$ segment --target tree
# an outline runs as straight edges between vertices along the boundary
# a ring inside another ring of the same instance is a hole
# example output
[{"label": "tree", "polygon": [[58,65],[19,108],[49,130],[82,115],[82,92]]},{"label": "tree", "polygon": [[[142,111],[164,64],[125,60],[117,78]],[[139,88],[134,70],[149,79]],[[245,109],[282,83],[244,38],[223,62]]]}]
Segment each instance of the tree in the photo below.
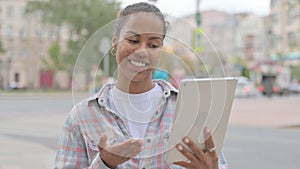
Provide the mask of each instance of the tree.
[{"label": "tree", "polygon": [[231,62],[234,64],[235,68],[239,70],[240,71],[240,75],[243,76],[244,76],[249,78],[250,76],[250,72],[248,66],[247,68],[247,63],[245,59],[238,56],[232,56],[231,58]]},{"label": "tree", "polygon": [[[59,28],[63,25],[68,25],[70,30],[69,39],[67,46],[68,50],[61,55],[62,57],[63,55],[66,66],[69,70],[72,69],[80,52],[81,49],[85,43],[97,30],[115,19],[117,13],[120,9],[120,3],[113,0],[50,0],[48,1],[30,1],[28,4],[26,9],[27,13],[40,13],[42,16],[43,22],[53,24]],[[96,61],[100,54],[92,54],[98,51],[98,47],[94,47],[89,54],[94,57],[87,59],[84,65],[86,71],[90,71],[90,65]],[[58,43],[60,39],[59,32],[57,36]]]},{"label": "tree", "polygon": [[50,70],[54,72],[61,70],[65,70],[65,68],[66,68],[64,64],[63,57],[61,57],[61,50],[58,42],[56,40],[50,47],[48,51],[49,55],[49,59],[43,58],[42,57],[42,61],[45,65],[47,70]]},{"label": "tree", "polygon": [[5,51],[3,48],[1,40],[0,41],[0,53],[4,53]]}]

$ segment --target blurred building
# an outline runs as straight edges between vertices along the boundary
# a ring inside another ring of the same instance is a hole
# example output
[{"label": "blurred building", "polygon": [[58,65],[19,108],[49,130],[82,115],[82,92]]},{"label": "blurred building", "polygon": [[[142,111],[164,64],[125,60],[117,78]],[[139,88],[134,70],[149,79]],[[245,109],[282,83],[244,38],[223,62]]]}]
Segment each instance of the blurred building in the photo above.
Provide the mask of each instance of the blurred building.
[{"label": "blurred building", "polygon": [[242,14],[235,14],[236,22],[235,32],[234,51],[234,55],[239,57],[246,61],[247,63],[248,68],[252,68],[253,67],[259,62],[268,58],[269,53],[268,38],[268,32],[267,17],[258,16],[254,14],[244,13],[240,13]]},{"label": "blurred building", "polygon": [[[233,55],[234,49],[234,37],[235,23],[234,16],[225,12],[214,10],[210,10],[206,11],[201,11],[201,23],[200,27],[203,31],[203,36],[201,40],[201,44],[203,47],[203,51],[199,53],[200,59],[197,59],[197,57],[193,50],[193,32],[197,27],[196,23],[195,14],[184,17],[175,21],[171,23],[170,36],[177,38],[169,43],[174,48],[174,52],[178,55],[182,57],[189,58],[193,60],[194,64],[205,64],[206,69],[211,72],[210,76],[223,74],[225,68],[225,74],[228,70],[227,68],[230,57]],[[194,65],[193,67],[197,72],[197,65]]]},{"label": "blurred building", "polygon": [[270,48],[270,54],[272,58],[277,59],[280,57],[288,61],[294,61],[293,64],[300,65],[300,2],[297,0],[271,0],[270,9],[270,16],[269,20],[270,24],[269,34]]},{"label": "blurred building", "polygon": [[30,14],[25,14],[25,9],[26,5],[29,0],[0,0],[0,38],[5,52],[0,54],[0,78],[5,89],[10,83],[18,84],[19,87],[30,88],[53,87],[54,76],[52,72],[44,71],[43,66],[41,62],[41,58],[47,58],[49,46],[60,37],[59,43],[62,48],[64,48],[69,35],[66,27],[60,27],[60,28],[50,25],[46,25],[42,23],[42,12],[37,12]]}]

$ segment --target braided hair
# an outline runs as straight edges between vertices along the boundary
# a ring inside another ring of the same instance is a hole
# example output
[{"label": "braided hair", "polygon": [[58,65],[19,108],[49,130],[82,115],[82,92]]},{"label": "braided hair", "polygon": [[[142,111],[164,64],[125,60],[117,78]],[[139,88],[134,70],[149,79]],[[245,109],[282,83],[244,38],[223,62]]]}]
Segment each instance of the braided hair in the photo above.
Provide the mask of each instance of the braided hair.
[{"label": "braided hair", "polygon": [[115,29],[115,34],[119,39],[120,32],[122,28],[125,24],[130,16],[130,15],[138,13],[152,13],[159,17],[163,24],[164,32],[164,36],[166,33],[167,28],[165,18],[161,11],[154,5],[144,2],[140,2],[130,5],[129,5],[119,12],[117,22],[116,20]]}]

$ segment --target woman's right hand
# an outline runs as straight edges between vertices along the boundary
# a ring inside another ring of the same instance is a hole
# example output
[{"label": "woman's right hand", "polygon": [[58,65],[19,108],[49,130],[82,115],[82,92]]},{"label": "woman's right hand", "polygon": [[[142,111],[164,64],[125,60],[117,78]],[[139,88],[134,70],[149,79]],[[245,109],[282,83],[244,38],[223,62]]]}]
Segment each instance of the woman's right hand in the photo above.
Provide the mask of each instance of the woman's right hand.
[{"label": "woman's right hand", "polygon": [[134,157],[143,150],[144,140],[142,139],[130,139],[125,141],[125,142],[113,145],[112,146],[107,143],[108,138],[106,133],[104,133],[100,139],[99,143],[98,144],[98,148],[100,153],[100,157],[103,162],[110,168],[114,168],[123,163]]}]

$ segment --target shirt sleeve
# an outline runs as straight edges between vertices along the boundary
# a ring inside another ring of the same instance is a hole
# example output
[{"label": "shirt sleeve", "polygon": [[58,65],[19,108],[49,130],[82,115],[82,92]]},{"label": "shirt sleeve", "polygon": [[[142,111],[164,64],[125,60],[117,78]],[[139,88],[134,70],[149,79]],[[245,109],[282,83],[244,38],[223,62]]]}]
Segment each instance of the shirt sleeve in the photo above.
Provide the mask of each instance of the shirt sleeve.
[{"label": "shirt sleeve", "polygon": [[219,156],[219,160],[218,165],[219,169],[228,169],[228,164],[224,156],[223,152],[221,152]]},{"label": "shirt sleeve", "polygon": [[101,159],[99,153],[97,153],[97,154],[90,164],[89,163],[86,146],[83,138],[80,132],[79,133],[78,125],[73,125],[76,121],[72,119],[72,115],[69,115],[67,118],[63,127],[58,146],[56,154],[55,165],[54,169],[83,169],[81,168],[88,169],[108,169],[108,168]]}]

